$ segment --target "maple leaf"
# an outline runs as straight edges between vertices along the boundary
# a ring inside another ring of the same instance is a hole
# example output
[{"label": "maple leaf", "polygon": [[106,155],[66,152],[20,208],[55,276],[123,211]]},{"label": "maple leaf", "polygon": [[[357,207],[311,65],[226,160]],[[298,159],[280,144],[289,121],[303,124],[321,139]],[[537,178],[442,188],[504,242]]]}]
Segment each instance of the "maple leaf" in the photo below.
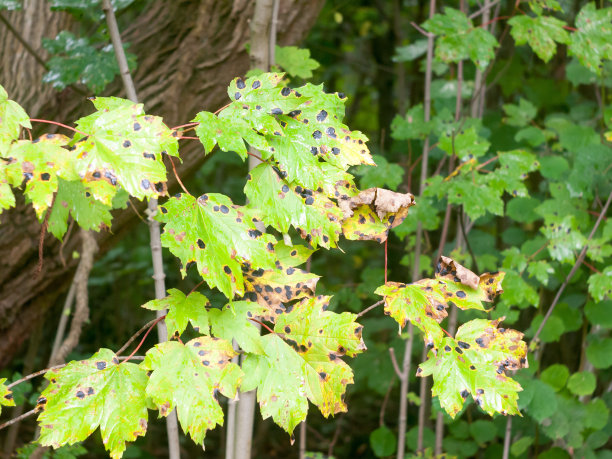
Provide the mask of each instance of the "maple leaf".
[{"label": "maple leaf", "polygon": [[396,227],[404,221],[411,206],[415,205],[414,196],[410,193],[403,194],[380,188],[371,188],[352,195],[341,195],[338,200],[338,204],[344,215],[342,222],[343,233],[348,240],[375,240],[380,243],[384,242],[387,238],[389,229]]},{"label": "maple leaf", "polygon": [[5,209],[8,209],[15,206],[15,197],[12,191],[8,181],[7,172],[7,164],[4,160],[0,159],[0,212]]},{"label": "maple leaf", "polygon": [[92,99],[97,111],[76,121],[77,128],[88,135],[76,134],[73,147],[78,159],[76,166],[82,179],[91,189],[92,194],[108,206],[117,185],[121,185],[131,195],[139,199],[147,197],[156,197],[166,194],[166,171],[162,158],[162,153],[178,157],[178,148],[177,137],[162,121],[160,117],[145,115],[142,104],[135,104],[127,100],[111,97],[103,97]]},{"label": "maple leaf", "polygon": [[39,219],[53,201],[53,194],[57,191],[59,177],[69,180],[78,180],[79,178],[74,169],[73,163],[74,155],[63,147],[68,144],[69,140],[66,136],[58,134],[47,134],[33,141],[20,140],[12,143],[8,152],[8,164],[6,168],[6,173],[9,183],[14,186],[19,186],[26,181],[24,194],[30,199]]},{"label": "maple leaf", "polygon": [[275,269],[263,270],[265,269],[252,270],[244,269],[246,291],[251,293],[251,299],[257,302],[265,308],[265,312],[262,316],[264,319],[274,321],[276,316],[285,310],[283,303],[287,303],[297,299],[313,296],[319,276],[298,268],[283,265],[280,261],[277,261]]},{"label": "maple leaf", "polygon": [[521,386],[505,374],[505,370],[515,370],[527,366],[526,355],[526,345],[521,339],[523,334],[514,330],[498,329],[499,321],[477,319],[460,326],[455,338],[445,337],[428,355],[428,360],[420,365],[416,376],[433,375],[434,383],[431,394],[439,397],[441,405],[452,418],[460,411],[467,396],[471,394],[478,405],[491,416],[497,412],[503,414],[519,414],[517,403],[518,391],[522,390]]},{"label": "maple leaf", "polygon": [[243,384],[243,391],[256,388],[263,419],[272,416],[275,422],[291,434],[295,426],[305,418],[308,408],[307,399],[316,405],[324,416],[347,411],[343,398],[347,385],[353,383],[353,373],[349,366],[340,358],[344,355],[353,356],[366,349],[360,334],[362,327],[354,321],[357,315],[347,313],[337,314],[325,310],[329,303],[329,297],[321,296],[314,298],[304,299],[296,304],[287,312],[278,317],[274,329],[276,333],[262,337],[264,355],[248,355],[243,366],[246,375]]},{"label": "maple leaf", "polygon": [[249,207],[258,209],[265,224],[269,225],[283,233],[288,233],[290,226],[295,227],[315,248],[319,245],[327,248],[335,247],[341,231],[340,221],[341,213],[337,206],[322,193],[322,189],[312,190],[288,183],[280,177],[273,167],[267,164],[261,164],[250,172],[248,181],[245,186],[245,193],[251,203]]},{"label": "maple leaf", "polygon": [[61,240],[67,230],[70,214],[82,229],[98,231],[104,227],[110,228],[112,220],[111,210],[114,208],[122,207],[123,198],[127,200],[127,192],[120,190],[113,200],[111,207],[94,198],[81,181],[77,180],[67,181],[60,178],[54,206],[52,207],[50,216],[48,222],[49,231],[56,237]]},{"label": "maple leaf", "polygon": [[384,311],[398,322],[400,330],[410,321],[424,333],[427,345],[431,346],[443,339],[444,333],[439,324],[448,314],[446,310],[447,304],[443,289],[443,284],[432,279],[424,279],[411,284],[406,284],[394,282],[388,282],[384,285],[377,288],[374,293],[384,297],[385,304]]},{"label": "maple leaf", "polygon": [[42,410],[38,418],[41,429],[39,440],[41,445],[57,448],[65,444],[72,444],[84,440],[99,426],[105,447],[113,458],[120,458],[126,447],[125,443],[145,434],[147,426],[147,414],[145,390],[148,379],[145,370],[137,365],[127,362],[120,364],[114,353],[107,349],[102,349],[87,360],[71,362],[64,368],[47,372],[44,377],[51,382],[39,397],[37,408]]},{"label": "maple leaf", "polygon": [[211,331],[214,336],[224,339],[231,342],[234,338],[242,350],[255,354],[263,354],[260,331],[249,319],[264,316],[266,309],[262,306],[256,303],[248,301],[235,301],[220,309],[211,309],[209,312],[209,319],[211,326]]},{"label": "maple leaf", "polygon": [[183,264],[181,271],[184,277],[186,273],[186,265],[190,262],[196,262],[201,277],[212,287],[216,287],[230,299],[235,295],[244,295],[244,284],[241,263],[247,262],[255,269],[268,269],[274,267],[274,238],[270,235],[261,233],[255,226],[256,219],[250,210],[244,207],[234,206],[229,198],[220,194],[212,193],[202,195],[197,199],[190,195],[179,194],[162,205],[156,219],[166,224],[161,238],[163,246],[169,248],[172,253],[180,259]]},{"label": "maple leaf", "polygon": [[0,414],[3,406],[15,406],[15,403],[13,399],[13,395],[10,389],[4,384],[7,378],[0,378]]},{"label": "maple leaf", "polygon": [[10,145],[13,141],[18,139],[20,133],[21,127],[32,129],[28,116],[21,106],[12,100],[8,100],[8,94],[2,85],[0,85],[0,157],[4,157]]},{"label": "maple leaf", "polygon": [[279,241],[275,246],[275,252],[279,262],[283,265],[286,266],[296,267],[306,262],[316,250],[298,244],[294,244],[291,246],[286,245],[283,241]]},{"label": "maple leaf", "polygon": [[198,333],[205,334],[209,334],[208,313],[206,307],[210,305],[209,300],[203,295],[198,292],[193,292],[187,295],[177,289],[169,289],[167,297],[160,299],[152,300],[142,305],[143,308],[154,310],[168,310],[165,321],[169,336],[175,335],[180,336],[186,328],[189,321]]},{"label": "maple leaf", "polygon": [[207,430],[213,429],[217,425],[223,425],[223,411],[216,398],[217,391],[230,398],[234,399],[242,373],[239,366],[231,362],[231,358],[236,354],[230,342],[212,337],[205,336],[196,338],[184,344],[174,341],[168,341],[156,345],[154,349],[148,351],[142,366],[148,370],[153,370],[145,391],[160,411],[160,416],[167,416],[176,407],[178,419],[184,431],[189,434],[195,443],[202,444]]}]

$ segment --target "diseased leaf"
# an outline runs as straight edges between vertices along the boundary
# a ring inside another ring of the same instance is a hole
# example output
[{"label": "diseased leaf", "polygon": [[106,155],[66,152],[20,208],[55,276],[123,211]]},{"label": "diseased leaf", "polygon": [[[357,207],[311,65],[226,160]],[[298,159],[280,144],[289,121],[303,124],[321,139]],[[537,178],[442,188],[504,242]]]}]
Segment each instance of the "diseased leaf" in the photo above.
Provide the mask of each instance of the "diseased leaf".
[{"label": "diseased leaf", "polygon": [[504,414],[519,414],[517,403],[518,391],[522,390],[520,385],[505,374],[505,370],[515,370],[526,366],[526,344],[521,340],[522,334],[513,330],[497,329],[499,321],[473,320],[459,327],[455,338],[445,337],[435,351],[430,351],[428,360],[420,365],[416,375],[421,376],[433,375],[434,381],[432,394],[438,396],[442,406],[453,419],[461,409],[466,398],[470,393],[478,405],[491,416],[496,412]]},{"label": "diseased leaf", "polygon": [[197,332],[205,335],[209,334],[209,323],[208,312],[206,308],[210,303],[206,297],[198,292],[193,292],[187,295],[177,289],[168,289],[168,294],[165,298],[148,301],[141,307],[152,310],[168,310],[166,315],[165,322],[169,336],[180,336],[186,328],[189,321]]},{"label": "diseased leaf", "polygon": [[76,134],[73,149],[78,159],[76,167],[85,185],[89,187],[95,198],[108,205],[116,192],[116,184],[120,185],[133,196],[139,199],[166,195],[166,171],[162,158],[162,153],[178,157],[178,146],[176,134],[166,126],[159,117],[144,114],[143,104],[133,104],[131,101],[110,97],[92,99],[97,111],[76,121],[78,129],[88,135]]},{"label": "diseased leaf", "polygon": [[0,214],[3,209],[8,209],[15,206],[15,197],[12,191],[8,181],[7,172],[7,164],[4,160],[0,159]]},{"label": "diseased leaf", "polygon": [[249,319],[264,316],[266,309],[256,303],[247,301],[235,301],[221,309],[212,308],[209,312],[209,317],[212,335],[230,342],[235,339],[238,344],[244,351],[255,354],[263,354],[260,331]]},{"label": "diseased leaf", "polygon": [[290,246],[286,245],[283,241],[279,241],[275,246],[275,252],[279,262],[283,265],[293,267],[299,266],[307,261],[315,251],[305,246],[297,244]]},{"label": "diseased leaf", "polygon": [[160,207],[160,212],[156,218],[165,224],[161,238],[163,246],[167,248],[184,263],[181,272],[185,275],[188,262],[195,262],[202,278],[212,287],[216,287],[230,299],[237,295],[244,295],[244,283],[241,263],[248,263],[254,269],[270,269],[274,267],[274,238],[270,235],[261,233],[255,226],[257,219],[248,208],[233,205],[229,198],[220,194],[213,193],[202,195],[197,199],[190,195],[179,194]]},{"label": "diseased leaf", "polygon": [[377,288],[375,294],[384,296],[385,304],[385,312],[398,322],[400,330],[410,321],[424,333],[426,345],[433,345],[441,340],[444,334],[439,324],[448,314],[446,310],[448,306],[442,291],[442,284],[431,279],[424,279],[408,285],[394,282],[388,282],[384,285]]},{"label": "diseased leaf", "polygon": [[147,414],[145,389],[148,381],[145,369],[132,363],[126,362],[120,364],[114,353],[107,349],[103,349],[87,360],[71,362],[64,368],[47,372],[44,377],[51,382],[39,397],[37,407],[41,411],[38,420],[41,430],[39,440],[41,445],[57,448],[65,444],[73,444],[87,438],[99,425],[104,446],[113,458],[120,458],[125,450],[125,443],[145,434],[147,426]]},{"label": "diseased leaf", "polygon": [[277,261],[275,269],[266,270],[262,269],[244,271],[245,283],[245,288],[252,300],[257,302],[266,309],[262,317],[267,320],[275,321],[275,318],[285,310],[284,304],[294,300],[314,296],[316,285],[320,277],[301,269],[290,266],[285,266]]},{"label": "diseased leaf", "polygon": [[265,354],[261,356],[248,355],[242,367],[246,374],[242,390],[256,389],[263,419],[272,416],[275,422],[291,434],[295,426],[305,418],[308,408],[307,399],[316,405],[324,416],[346,411],[343,399],[347,384],[353,383],[353,374],[349,366],[340,358],[344,355],[353,356],[366,349],[361,337],[361,326],[354,321],[356,315],[348,313],[337,314],[325,311],[329,296],[301,300],[288,312],[279,316],[275,328],[276,334],[269,334],[262,338]]},{"label": "diseased leaf", "polygon": [[0,414],[3,406],[15,406],[15,403],[13,399],[13,395],[10,389],[4,384],[7,378],[0,378]]},{"label": "diseased leaf", "polygon": [[405,171],[399,164],[389,163],[384,156],[377,155],[373,155],[373,159],[375,160],[377,165],[376,167],[364,166],[358,166],[354,173],[356,175],[361,175],[360,183],[361,187],[365,189],[370,188],[388,186],[392,191],[396,191],[398,187],[402,182]]},{"label": "diseased leaf", "polygon": [[257,209],[262,216],[263,222],[283,233],[288,233],[291,225],[300,231],[303,237],[315,248],[320,245],[327,248],[336,247],[341,229],[340,222],[342,215],[337,206],[323,194],[321,187],[316,190],[304,188],[299,185],[290,184],[280,177],[273,167],[267,164],[261,164],[250,172],[250,176],[245,187],[245,193],[251,203],[249,207]]},{"label": "diseased leaf", "polygon": [[15,102],[8,99],[8,95],[4,87],[0,85],[0,157],[4,157],[11,143],[19,138],[21,127],[32,129],[28,116],[21,106]]},{"label": "diseased leaf", "polygon": [[43,214],[52,203],[54,194],[57,190],[59,177],[69,180],[79,179],[74,168],[74,154],[63,148],[69,141],[68,137],[58,134],[47,134],[42,137],[33,141],[20,140],[13,143],[7,153],[8,161],[6,168],[6,173],[9,183],[16,187],[21,185],[25,181],[25,194],[31,202],[40,220]]},{"label": "diseased leaf", "polygon": [[60,178],[54,206],[51,211],[48,223],[49,231],[57,238],[61,240],[67,230],[69,216],[72,216],[81,228],[87,230],[99,231],[104,227],[110,228],[111,224],[112,216],[110,212],[112,208],[94,198],[81,181],[74,180],[66,181]]},{"label": "diseased leaf", "polygon": [[153,370],[146,388],[147,394],[159,410],[161,416],[167,416],[176,407],[178,419],[185,433],[189,434],[195,443],[202,444],[207,431],[223,424],[223,411],[217,399],[217,391],[229,398],[235,397],[242,374],[239,366],[231,362],[231,358],[236,354],[230,342],[220,339],[206,336],[193,339],[185,344],[174,341],[168,341],[156,345],[154,349],[148,351],[142,366],[148,370]]},{"label": "diseased leaf", "polygon": [[578,230],[575,217],[570,215],[560,220],[558,216],[548,215],[545,218],[544,226],[540,229],[549,241],[548,250],[553,259],[565,263],[573,263],[576,255],[582,248],[586,242],[584,235]]},{"label": "diseased leaf", "polygon": [[455,154],[463,161],[477,158],[486,154],[490,146],[490,142],[479,136],[475,128],[472,127],[456,133],[448,132],[441,136],[439,142],[439,148],[451,155]]},{"label": "diseased leaf", "polygon": [[591,274],[588,280],[588,291],[596,301],[602,301],[605,299],[612,299],[612,266],[608,266],[600,273]]}]

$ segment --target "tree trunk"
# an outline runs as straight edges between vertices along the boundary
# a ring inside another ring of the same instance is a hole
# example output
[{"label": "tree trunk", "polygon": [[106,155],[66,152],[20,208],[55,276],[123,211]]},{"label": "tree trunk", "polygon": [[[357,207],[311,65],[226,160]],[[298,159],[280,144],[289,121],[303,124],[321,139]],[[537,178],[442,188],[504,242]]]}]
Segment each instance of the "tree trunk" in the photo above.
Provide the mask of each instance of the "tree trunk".
[{"label": "tree trunk", "polygon": [[[213,110],[227,103],[226,86],[233,77],[245,74],[249,67],[249,57],[245,47],[249,37],[249,20],[252,16],[253,2],[245,0],[206,0],[195,2],[177,0],[172,2],[156,1],[128,24],[122,26],[124,42],[130,43],[129,51],[137,55],[139,65],[133,75],[138,93],[148,113],[163,116],[166,123],[170,126],[187,123],[201,110]],[[79,245],[76,237],[67,235],[64,246],[48,234],[44,241],[44,264],[40,276],[36,276],[40,227],[31,208],[19,197],[17,207],[0,214],[0,335],[0,369],[8,364],[44,313],[70,284],[77,262],[69,256]],[[40,83],[45,70],[6,27],[0,26],[0,81],[11,98],[23,106],[32,118],[44,118],[70,123],[84,114],[91,112],[92,107],[83,95],[69,88],[59,93]],[[33,48],[45,59],[41,44],[41,37],[53,38],[60,30],[72,28],[71,18],[63,13],[51,12],[46,0],[25,0],[23,10],[4,14],[11,24]],[[280,3],[278,22],[278,41],[280,45],[299,43],[313,25],[324,0],[285,0]],[[134,212],[129,209],[114,213],[112,232],[104,231],[96,236],[102,256],[136,221]],[[182,145],[181,152],[183,163],[177,167],[179,176],[186,178],[205,161],[199,143],[191,141]],[[126,96],[118,80],[108,87],[104,95]],[[169,174],[169,187],[175,187],[174,177]]]}]

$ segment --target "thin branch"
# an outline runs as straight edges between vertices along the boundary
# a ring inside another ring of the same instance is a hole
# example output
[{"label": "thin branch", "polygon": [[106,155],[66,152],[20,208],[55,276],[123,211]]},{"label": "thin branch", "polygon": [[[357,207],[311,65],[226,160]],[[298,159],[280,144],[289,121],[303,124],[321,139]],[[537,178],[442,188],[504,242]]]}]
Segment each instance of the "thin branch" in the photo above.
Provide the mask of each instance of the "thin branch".
[{"label": "thin branch", "polygon": [[338,418],[336,430],[335,429],[334,435],[329,445],[328,450],[328,457],[332,457],[334,448],[338,440],[340,433],[342,425],[342,422],[344,418],[342,414]]},{"label": "thin branch", "polygon": [[131,199],[132,198],[128,198],[128,202],[130,205],[130,206],[139,219],[146,224],[147,224],[147,222],[144,217],[140,214],[137,208],[133,203]]},{"label": "thin branch", "polygon": [[0,430],[1,430],[14,424],[28,417],[37,413],[37,409],[35,408],[25,413],[2,424],[0,424]]},{"label": "thin branch", "polygon": [[54,193],[53,196],[52,201],[46,212],[44,220],[40,230],[39,241],[38,253],[39,259],[36,272],[37,276],[41,274],[43,266],[43,259],[44,239],[47,231],[49,219],[56,199],[57,193]]},{"label": "thin branch", "polygon": [[177,126],[171,128],[171,130],[177,130],[183,128],[190,127],[194,127],[200,124],[199,122],[192,122],[190,123],[189,123]]},{"label": "thin branch", "polygon": [[413,22],[410,22],[410,23],[417,31],[423,35],[428,38],[432,38],[436,36],[435,35],[426,31],[420,27],[417,23]]},{"label": "thin branch", "polygon": [[389,347],[390,360],[391,358],[392,365],[397,376],[400,380],[400,381],[403,380],[403,375],[400,369],[395,355],[394,349],[392,346],[390,349]]},{"label": "thin branch", "polygon": [[118,356],[122,354],[131,344],[138,336],[153,325],[157,323],[158,319],[159,318],[154,318],[156,319],[153,319],[147,323],[140,329],[128,339],[128,340],[115,354]]},{"label": "thin branch", "polygon": [[473,19],[475,18],[486,11],[487,11],[492,7],[496,5],[501,0],[496,0],[492,2],[487,4],[486,4],[474,13],[468,16],[469,19]]},{"label": "thin branch", "polygon": [[507,459],[509,458],[511,438],[512,428],[512,416],[507,416],[506,428],[505,429],[504,443],[502,459]]},{"label": "thin branch", "polygon": [[163,316],[157,317],[150,326],[146,333],[145,333],[137,347],[134,350],[125,360],[124,362],[126,362],[131,359],[140,348],[144,342],[146,338],[150,332],[154,327],[154,326],[166,317],[164,314]]},{"label": "thin branch", "polygon": [[384,300],[381,300],[377,302],[358,313],[356,317],[360,317],[364,315],[368,312],[375,308],[384,303]]},{"label": "thin branch", "polygon": [[22,45],[34,58],[40,65],[46,69],[49,69],[45,61],[34,49],[25,39],[12,25],[5,17],[1,12],[0,14],[0,20]]},{"label": "thin branch", "polygon": [[389,384],[389,385],[382,402],[381,407],[379,414],[379,425],[380,427],[384,426],[384,420],[386,408],[394,383],[394,379],[392,378]]},{"label": "thin branch", "polygon": [[476,273],[480,272],[475,255],[470,244],[464,222],[464,216],[463,207],[461,207],[461,212],[459,216],[459,221],[464,240],[465,240],[467,249],[471,256],[473,264],[473,267]]},{"label": "thin branch", "polygon": [[612,200],[612,193],[611,191],[600,215],[595,224],[577,259],[562,285],[560,287],[548,311],[537,330],[531,341],[533,347],[536,342],[544,326],[551,315],[559,300],[564,290],[575,273],[584,260],[588,247],[588,243],[593,237],[608,209]]},{"label": "thin branch", "polygon": [[384,251],[384,281],[385,285],[387,283],[388,275],[388,236],[385,240]]}]

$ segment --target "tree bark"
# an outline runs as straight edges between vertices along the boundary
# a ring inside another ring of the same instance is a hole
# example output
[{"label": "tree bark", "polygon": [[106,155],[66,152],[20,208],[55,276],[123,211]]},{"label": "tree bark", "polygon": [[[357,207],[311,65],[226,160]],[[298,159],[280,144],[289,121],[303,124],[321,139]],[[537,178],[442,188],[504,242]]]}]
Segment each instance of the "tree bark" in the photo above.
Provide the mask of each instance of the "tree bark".
[{"label": "tree bark", "polygon": [[[130,43],[129,51],[138,57],[138,67],[133,74],[137,91],[148,113],[162,116],[169,127],[187,122],[203,109],[212,111],[228,102],[226,87],[231,79],[245,73],[249,67],[249,57],[245,46],[249,39],[249,21],[253,13],[253,2],[246,0],[206,0],[195,2],[177,0],[172,2],[156,1],[139,15],[122,26],[124,42]],[[63,246],[51,236],[45,236],[43,269],[40,276],[35,275],[38,262],[38,245],[40,226],[31,208],[19,196],[17,207],[0,214],[0,332],[4,338],[0,342],[0,369],[7,365],[28,337],[34,325],[69,285],[77,262],[69,256],[78,246],[78,238],[68,235]],[[57,120],[69,124],[81,116],[91,112],[91,106],[80,93],[70,88],[58,93],[40,81],[45,70],[6,27],[0,26],[0,81],[11,98],[23,106],[31,117]],[[60,30],[74,27],[71,18],[64,13],[50,11],[46,0],[26,0],[22,11],[4,13],[9,22],[42,57],[47,57],[41,45],[41,37],[53,38]],[[324,0],[284,0],[280,5],[277,28],[279,45],[298,44],[313,26]],[[112,231],[102,231],[97,237],[101,255],[118,241],[136,221],[134,212],[130,208],[114,213]],[[198,142],[187,142],[181,146],[182,163],[177,169],[179,176],[188,177],[205,160]],[[118,79],[104,91],[104,95],[126,96]],[[175,187],[174,177],[169,174],[169,188]]]}]

